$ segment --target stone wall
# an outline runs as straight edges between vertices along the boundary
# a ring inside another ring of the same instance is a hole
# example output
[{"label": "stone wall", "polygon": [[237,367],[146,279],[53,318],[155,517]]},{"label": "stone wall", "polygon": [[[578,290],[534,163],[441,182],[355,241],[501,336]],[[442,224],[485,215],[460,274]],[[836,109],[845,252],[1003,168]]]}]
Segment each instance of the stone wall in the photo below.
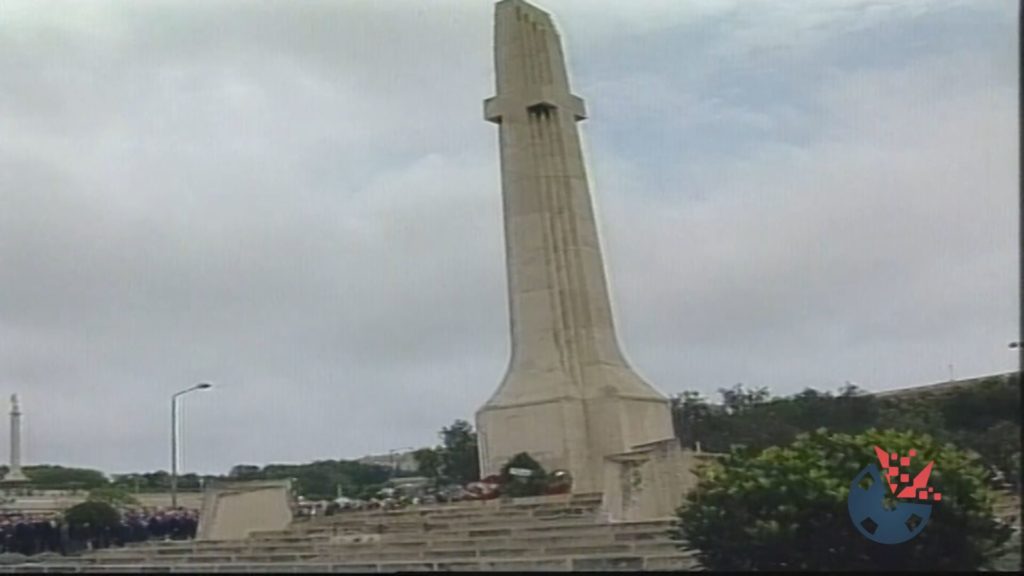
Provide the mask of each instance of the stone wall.
[{"label": "stone wall", "polygon": [[638,446],[628,452],[607,457],[604,466],[603,510],[609,520],[615,522],[626,522],[675,518],[675,510],[683,503],[686,493],[696,485],[695,469],[715,455],[684,450],[677,439],[670,439]]},{"label": "stone wall", "polygon": [[205,490],[197,536],[197,540],[239,540],[247,538],[252,532],[282,530],[288,527],[293,518],[290,494],[291,490],[290,481],[286,480],[211,483]]}]

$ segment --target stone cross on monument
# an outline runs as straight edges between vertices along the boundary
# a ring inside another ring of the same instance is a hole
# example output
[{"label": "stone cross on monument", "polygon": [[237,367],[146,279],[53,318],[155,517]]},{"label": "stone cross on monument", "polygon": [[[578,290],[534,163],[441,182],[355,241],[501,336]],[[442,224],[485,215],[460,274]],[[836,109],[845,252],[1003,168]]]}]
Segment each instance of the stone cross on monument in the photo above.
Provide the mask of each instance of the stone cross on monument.
[{"label": "stone cross on monument", "polygon": [[577,126],[587,116],[583,101],[571,93],[560,38],[548,14],[522,0],[502,0],[496,4],[495,33],[496,96],[485,101],[485,118],[499,126],[500,152],[512,351],[508,369],[498,389],[476,415],[483,476],[494,474],[516,453],[527,452],[548,470],[565,469],[572,473],[574,492],[600,491],[604,457],[629,451],[637,445],[674,438],[669,401],[634,372],[624,357],[616,337],[600,247]]},{"label": "stone cross on monument", "polygon": [[29,479],[23,474],[21,467],[21,414],[17,395],[13,393],[10,398],[11,402],[10,423],[10,469],[2,481],[6,483],[11,482],[25,482]]}]

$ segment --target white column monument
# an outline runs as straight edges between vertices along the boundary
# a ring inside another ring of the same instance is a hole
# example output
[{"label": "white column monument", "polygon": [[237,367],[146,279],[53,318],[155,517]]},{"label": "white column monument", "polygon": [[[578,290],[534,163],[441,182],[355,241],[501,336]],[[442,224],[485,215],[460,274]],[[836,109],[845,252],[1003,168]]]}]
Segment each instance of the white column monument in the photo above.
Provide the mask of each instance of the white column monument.
[{"label": "white column monument", "polygon": [[4,477],[3,482],[25,482],[29,480],[23,473],[21,467],[21,415],[17,394],[12,394],[11,399],[10,426],[10,467],[6,476]]},{"label": "white column monument", "polygon": [[629,451],[633,446],[674,438],[669,401],[633,371],[620,349],[615,332],[598,236],[576,124],[587,117],[582,99],[571,93],[559,36],[548,14],[522,0],[502,0],[496,4],[495,31],[496,96],[485,101],[485,118],[499,126],[500,151],[511,333],[511,361],[499,388],[476,415],[483,476],[494,474],[514,454],[526,451],[548,470],[567,469],[573,475],[575,492],[601,491],[604,457]]}]

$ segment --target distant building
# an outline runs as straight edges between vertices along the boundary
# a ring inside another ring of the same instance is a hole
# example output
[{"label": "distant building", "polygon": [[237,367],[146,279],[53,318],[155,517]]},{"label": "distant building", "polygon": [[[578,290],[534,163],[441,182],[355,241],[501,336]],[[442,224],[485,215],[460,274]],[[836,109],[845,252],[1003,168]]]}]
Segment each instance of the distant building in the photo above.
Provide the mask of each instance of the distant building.
[{"label": "distant building", "polygon": [[418,471],[418,467],[412,451],[406,452],[397,452],[392,454],[372,455],[362,457],[356,460],[359,463],[370,465],[376,465],[394,469],[398,472],[407,473]]},{"label": "distant building", "polygon": [[951,380],[927,385],[877,392],[872,395],[879,398],[894,397],[910,397],[924,395],[942,394],[970,387],[988,380],[1000,380],[1007,383],[1015,376],[1019,377],[1020,371],[1002,373],[957,380]]}]

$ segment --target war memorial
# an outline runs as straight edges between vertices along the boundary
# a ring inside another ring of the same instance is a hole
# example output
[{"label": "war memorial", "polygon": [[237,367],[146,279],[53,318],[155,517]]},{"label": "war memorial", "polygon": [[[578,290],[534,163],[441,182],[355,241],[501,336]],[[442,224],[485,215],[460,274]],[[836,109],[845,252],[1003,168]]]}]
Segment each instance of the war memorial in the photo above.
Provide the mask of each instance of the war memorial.
[{"label": "war memorial", "polygon": [[[413,505],[398,509],[363,509],[327,516],[299,517],[288,480],[224,481],[204,488],[195,540],[151,541],[68,556],[0,566],[0,573],[101,572],[250,572],[561,571],[676,571],[701,569],[694,556],[671,536],[677,509],[696,482],[695,468],[717,455],[685,450],[676,436],[669,399],[634,371],[622,351],[616,332],[578,123],[588,118],[584,101],[572,92],[561,39],[549,14],[523,0],[500,0],[495,4],[494,37],[495,93],[483,103],[483,118],[498,128],[511,352],[505,376],[475,415],[481,478],[495,475],[515,456],[526,452],[547,470],[567,471],[573,482],[568,494]],[[10,472],[3,481],[13,486],[26,481],[20,466],[20,407],[12,397]]]}]

